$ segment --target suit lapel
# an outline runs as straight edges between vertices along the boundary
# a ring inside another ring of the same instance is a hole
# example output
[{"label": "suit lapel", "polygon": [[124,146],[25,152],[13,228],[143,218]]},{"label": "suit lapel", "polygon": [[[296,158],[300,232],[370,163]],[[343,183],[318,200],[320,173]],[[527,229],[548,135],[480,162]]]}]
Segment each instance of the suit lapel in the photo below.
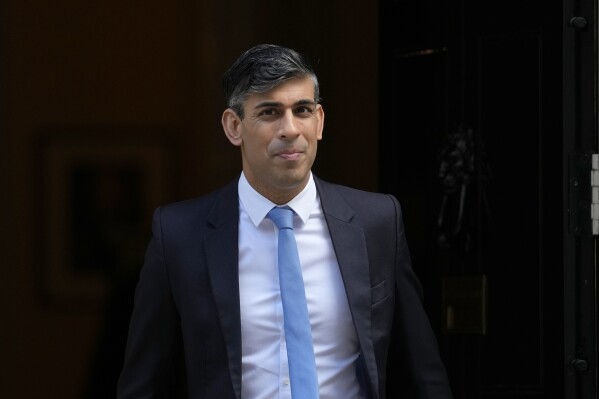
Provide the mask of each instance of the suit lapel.
[{"label": "suit lapel", "polygon": [[376,362],[371,333],[371,288],[368,257],[365,239],[362,228],[351,223],[355,215],[354,211],[333,186],[315,177],[315,181],[340,269],[353,319],[365,364],[370,380],[370,384],[376,392],[378,385],[378,379]]},{"label": "suit lapel", "polygon": [[216,202],[209,216],[208,221],[214,228],[213,232],[206,237],[203,244],[206,255],[206,259],[209,276],[214,298],[218,311],[226,346],[231,380],[237,398],[241,397],[241,336],[239,286],[238,271],[238,232],[239,208],[237,184],[236,180],[224,188]]},{"label": "suit lapel", "polygon": [[[237,179],[221,191],[209,216],[208,221],[215,230],[205,238],[203,243],[206,256],[207,267],[214,298],[218,311],[227,350],[231,381],[238,399],[241,395],[241,338],[238,265],[238,235],[239,207],[237,185]],[[349,304],[371,386],[376,392],[378,379],[371,332],[371,285],[366,244],[362,229],[350,223],[356,214],[333,186],[314,177],[344,283]]]}]

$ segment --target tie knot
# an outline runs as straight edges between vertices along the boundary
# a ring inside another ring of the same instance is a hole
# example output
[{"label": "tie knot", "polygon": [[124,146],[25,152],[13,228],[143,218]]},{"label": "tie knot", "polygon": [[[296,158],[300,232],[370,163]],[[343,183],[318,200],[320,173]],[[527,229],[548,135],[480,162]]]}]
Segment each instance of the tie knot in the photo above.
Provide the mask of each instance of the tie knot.
[{"label": "tie knot", "polygon": [[288,207],[275,207],[271,209],[267,215],[268,218],[272,220],[279,230],[287,228],[288,229],[293,229],[293,219],[294,211]]}]

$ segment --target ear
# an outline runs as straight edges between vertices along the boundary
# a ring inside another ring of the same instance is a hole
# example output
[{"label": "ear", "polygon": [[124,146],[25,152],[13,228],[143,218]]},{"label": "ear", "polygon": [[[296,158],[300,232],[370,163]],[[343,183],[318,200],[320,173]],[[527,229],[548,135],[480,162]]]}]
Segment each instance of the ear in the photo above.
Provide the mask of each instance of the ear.
[{"label": "ear", "polygon": [[223,113],[221,121],[225,134],[231,143],[236,146],[240,146],[242,142],[241,133],[241,120],[237,114],[231,108],[227,108]]},{"label": "ear", "polygon": [[318,104],[316,108],[316,116],[318,121],[317,130],[317,140],[321,140],[323,136],[324,120],[325,117],[324,110],[321,104]]}]

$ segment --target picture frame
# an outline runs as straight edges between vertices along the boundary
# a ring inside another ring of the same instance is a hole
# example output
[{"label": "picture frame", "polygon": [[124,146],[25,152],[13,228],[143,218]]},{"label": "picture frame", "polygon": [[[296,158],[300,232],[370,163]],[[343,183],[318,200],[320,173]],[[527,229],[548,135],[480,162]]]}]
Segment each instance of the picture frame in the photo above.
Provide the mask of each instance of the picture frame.
[{"label": "picture frame", "polygon": [[168,141],[156,135],[90,133],[82,132],[78,134],[50,135],[41,144],[39,158],[41,179],[40,192],[40,217],[36,224],[40,231],[41,267],[38,284],[44,302],[76,308],[100,306],[106,302],[114,285],[120,280],[138,275],[151,231],[151,216],[154,209],[165,201],[171,188],[169,181],[172,147]]}]

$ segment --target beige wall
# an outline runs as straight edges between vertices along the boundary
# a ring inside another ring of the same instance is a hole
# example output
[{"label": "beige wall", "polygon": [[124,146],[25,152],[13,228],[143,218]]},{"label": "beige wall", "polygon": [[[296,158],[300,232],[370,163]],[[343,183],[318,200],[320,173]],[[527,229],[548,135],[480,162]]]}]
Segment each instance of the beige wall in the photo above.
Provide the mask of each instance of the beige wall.
[{"label": "beige wall", "polygon": [[9,0],[2,3],[0,70],[0,178],[1,257],[0,272],[0,398],[80,398],[102,321],[102,307],[64,307],[46,303],[37,291],[44,267],[38,256],[42,250],[39,229],[46,222],[40,193],[39,146],[50,134],[63,131],[83,138],[104,134],[118,137],[164,134],[176,149],[172,189],[163,196],[164,201],[198,195],[223,184],[239,172],[238,154],[221,133],[219,118],[224,104],[219,85],[222,72],[242,50],[261,41],[288,45],[317,59],[326,116],[325,136],[319,151],[317,171],[322,177],[366,189],[376,190],[377,169],[377,47],[376,2],[343,1],[291,3],[276,1],[235,2],[231,0],[207,2],[180,1],[176,2],[68,1],[31,1]]}]

